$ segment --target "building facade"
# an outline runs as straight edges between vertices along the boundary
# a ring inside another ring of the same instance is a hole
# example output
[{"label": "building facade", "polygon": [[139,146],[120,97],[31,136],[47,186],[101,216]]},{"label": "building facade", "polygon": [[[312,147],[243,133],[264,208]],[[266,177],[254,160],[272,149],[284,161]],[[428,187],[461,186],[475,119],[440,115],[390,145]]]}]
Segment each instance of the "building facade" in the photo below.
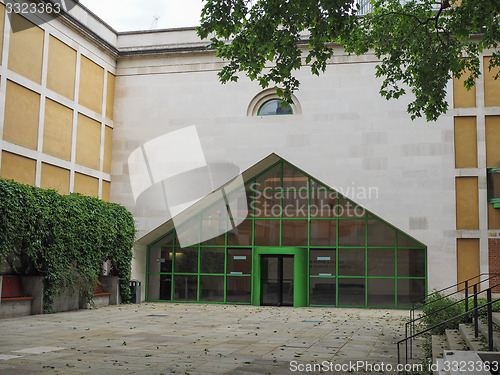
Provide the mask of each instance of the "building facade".
[{"label": "building facade", "polygon": [[[498,272],[500,210],[488,194],[488,172],[500,166],[500,83],[486,67],[490,54],[485,53],[481,67],[483,73],[472,90],[467,92],[459,80],[450,81],[448,88],[449,111],[434,124],[410,119],[406,112],[407,98],[389,102],[379,96],[380,80],[375,77],[376,56],[348,56],[339,46],[321,77],[312,76],[306,65],[297,73],[301,84],[290,107],[280,106],[273,90],[265,90],[242,76],[238,83],[219,84],[217,73],[224,64],[192,28],[118,33],[79,4],[66,14],[40,23],[39,14],[11,15],[0,5],[1,56],[0,75],[0,177],[67,193],[78,192],[125,205],[135,215],[138,231],[132,277],[142,281],[143,294],[148,300],[298,305],[407,307],[412,298],[485,272]],[[187,234],[200,233],[198,238],[188,240]],[[262,211],[263,203],[276,211]],[[16,32],[16,24],[28,26]]]}]

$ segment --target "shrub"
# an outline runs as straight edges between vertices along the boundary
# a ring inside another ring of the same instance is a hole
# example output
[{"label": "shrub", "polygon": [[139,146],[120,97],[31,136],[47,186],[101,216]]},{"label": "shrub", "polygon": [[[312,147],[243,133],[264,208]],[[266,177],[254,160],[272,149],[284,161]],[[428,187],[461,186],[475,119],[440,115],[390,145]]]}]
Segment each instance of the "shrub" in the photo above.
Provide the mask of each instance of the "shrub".
[{"label": "shrub", "polygon": [[120,277],[120,290],[123,302],[128,302],[131,296],[128,286],[131,272],[132,248],[135,235],[135,224],[132,214],[120,205],[77,194],[61,195],[53,190],[47,190],[0,179],[0,264],[5,262],[9,263],[13,271],[22,275],[42,275],[45,281],[44,311],[49,313],[53,295],[63,288],[68,287],[79,292],[90,300],[102,267],[102,263],[109,260],[111,264],[111,274]]},{"label": "shrub", "polygon": [[[449,297],[445,297],[442,293],[435,293],[426,298],[425,302],[426,304],[423,308],[422,316],[423,314],[422,322],[425,326],[425,328],[430,328],[437,324],[457,316],[465,311],[463,302],[456,304],[456,300]],[[446,329],[457,329],[459,324],[463,322],[464,318],[459,318],[437,327],[430,332],[432,334],[444,334]]]}]

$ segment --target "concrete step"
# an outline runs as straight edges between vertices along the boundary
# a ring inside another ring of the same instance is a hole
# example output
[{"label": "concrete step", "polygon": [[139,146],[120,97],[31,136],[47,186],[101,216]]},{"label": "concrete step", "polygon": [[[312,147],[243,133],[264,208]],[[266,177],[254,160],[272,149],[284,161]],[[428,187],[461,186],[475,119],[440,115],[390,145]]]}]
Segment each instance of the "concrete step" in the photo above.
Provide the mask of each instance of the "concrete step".
[{"label": "concrete step", "polygon": [[436,363],[437,367],[437,369],[433,370],[433,374],[436,375],[449,375],[449,373],[448,371],[444,371],[445,363],[444,365],[444,360],[443,358],[439,358],[433,363]]},{"label": "concrete step", "polygon": [[449,350],[464,350],[466,349],[464,340],[463,339],[458,330],[447,329],[445,332],[446,342],[447,340],[447,345]]},{"label": "concrete step", "polygon": [[484,350],[484,337],[480,337],[482,336],[481,334],[479,338],[475,338],[474,329],[469,326],[465,324],[460,324],[459,327],[459,331],[463,339],[470,350],[475,351],[479,351]]},{"label": "concrete step", "polygon": [[483,361],[479,356],[477,352],[473,351],[445,351],[442,362],[441,362],[443,366],[447,367],[450,371],[444,371],[444,367],[441,367],[442,371],[442,374],[457,375],[461,375],[465,374],[470,375],[491,375],[490,372],[482,368]]},{"label": "concrete step", "polygon": [[[483,323],[480,320],[478,325],[480,333],[484,336],[486,344],[485,343],[486,347],[482,350],[487,350],[488,336],[488,331],[487,324]],[[500,347],[500,332],[496,331],[497,330],[493,329],[493,345],[494,349],[498,351]]]},{"label": "concrete step", "polygon": [[432,351],[432,363],[436,363],[436,360],[443,357],[444,350],[448,350],[449,348],[446,341],[446,337],[442,335],[432,335],[431,339]]},{"label": "concrete step", "polygon": [[492,315],[493,319],[493,323],[499,327],[500,327],[500,312],[493,312]]}]

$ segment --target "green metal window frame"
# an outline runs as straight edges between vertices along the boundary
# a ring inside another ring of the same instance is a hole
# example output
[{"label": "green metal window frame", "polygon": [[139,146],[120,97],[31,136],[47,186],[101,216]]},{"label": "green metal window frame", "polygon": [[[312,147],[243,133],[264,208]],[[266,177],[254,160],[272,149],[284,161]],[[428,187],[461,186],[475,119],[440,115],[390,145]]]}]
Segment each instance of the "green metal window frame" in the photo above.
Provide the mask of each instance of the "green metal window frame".
[{"label": "green metal window frame", "polygon": [[[175,263],[175,250],[178,245],[174,229],[147,246],[146,289],[146,299],[150,301],[166,301],[164,300],[149,300],[149,277],[155,275],[169,275],[171,279],[171,297],[169,301],[179,303],[186,302],[248,304],[258,304],[258,290],[257,281],[259,274],[255,263],[265,247],[266,254],[282,254],[283,248],[290,253],[290,249],[300,249],[301,254],[306,254],[307,266],[304,276],[304,285],[299,287],[306,291],[305,304],[309,306],[310,280],[321,278],[335,279],[335,305],[310,305],[311,306],[324,306],[407,309],[409,305],[401,306],[398,295],[398,284],[407,280],[422,280],[425,295],[427,290],[427,249],[425,245],[412,238],[394,226],[373,214],[349,199],[284,160],[280,160],[249,180],[245,182],[245,186],[255,183],[257,179],[277,167],[281,170],[279,187],[272,189],[257,189],[253,191],[283,191],[284,187],[283,168],[292,168],[307,178],[307,217],[284,217],[282,208],[280,217],[255,217],[255,205],[251,205],[251,210],[247,218],[238,218],[251,221],[251,243],[247,245],[229,245],[227,232],[216,239],[217,244],[200,243],[194,247],[198,249],[198,267],[197,272],[190,273],[176,272]],[[311,217],[311,197],[313,191],[327,191],[336,194],[336,214],[339,214],[339,199],[344,200],[354,207],[363,210],[363,217]],[[386,276],[368,276],[368,249],[394,249],[394,275]],[[335,249],[335,258],[336,268],[335,275],[330,276],[316,275],[309,275],[310,249]],[[398,275],[398,250],[409,249],[423,251],[424,257],[424,275],[414,277]],[[368,301],[368,280],[389,279],[394,280],[394,303],[386,306],[369,306]],[[339,275],[339,249],[364,249],[365,273],[361,276]],[[339,280],[360,279],[364,280],[364,305],[339,305]],[[336,245],[320,246],[311,246],[311,220],[335,220],[336,234]],[[340,221],[357,220],[364,221],[364,246],[345,246],[340,243],[339,233]],[[283,221],[307,220],[307,244],[292,246],[283,246]],[[227,302],[227,291],[228,277],[251,277],[251,302]],[[200,301],[200,280],[201,276],[224,276],[224,282],[223,301]],[[201,273],[201,248],[224,248],[224,273]],[[250,274],[228,274],[228,249],[250,249],[252,269]],[[264,220],[279,221],[279,242],[276,246],[260,245],[256,244],[255,223]],[[394,231],[394,241],[393,246],[369,246],[368,233],[370,220],[381,223]],[[175,299],[175,276],[189,275],[197,277],[197,299],[188,301]],[[160,246],[172,250],[172,272],[150,272],[150,257],[151,249]],[[166,245],[159,243],[170,235],[173,235],[173,241]],[[202,211],[207,212],[219,202],[215,202]],[[281,196],[279,205],[283,208],[284,197]],[[286,188],[289,193],[300,189]],[[207,218],[197,219],[200,223]],[[408,241],[414,245],[403,244]],[[213,217],[209,220],[219,220]],[[303,304],[298,302],[298,306]]]},{"label": "green metal window frame", "polygon": [[494,192],[495,188],[494,184],[494,180],[493,176],[496,174],[500,174],[500,168],[491,168],[487,170],[487,184],[488,202],[489,204],[493,204],[494,208],[500,208],[500,197],[495,197]]}]

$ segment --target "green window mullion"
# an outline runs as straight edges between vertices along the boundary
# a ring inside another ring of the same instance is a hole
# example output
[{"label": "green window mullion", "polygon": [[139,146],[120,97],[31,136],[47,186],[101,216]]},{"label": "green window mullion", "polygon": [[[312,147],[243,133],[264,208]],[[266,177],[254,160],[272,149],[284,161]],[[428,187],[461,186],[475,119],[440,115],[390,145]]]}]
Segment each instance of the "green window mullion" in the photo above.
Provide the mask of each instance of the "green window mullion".
[{"label": "green window mullion", "polygon": [[363,220],[365,220],[365,267],[364,279],[365,283],[365,307],[369,306],[368,305],[368,282],[367,278],[368,274],[368,256],[367,258],[368,252],[367,253],[368,243],[368,219],[367,217]]},{"label": "green window mullion", "polygon": [[306,305],[309,306],[310,304],[310,275],[310,249],[308,245],[307,250],[307,263],[308,261],[307,269],[307,273],[306,298]]},{"label": "green window mullion", "polygon": [[428,268],[427,257],[427,249],[425,246],[424,250],[424,254],[425,270],[424,276],[425,278],[425,296],[427,296],[428,284],[427,286],[428,280],[428,271],[427,266]]},{"label": "green window mullion", "polygon": [[[197,277],[197,302],[200,302],[200,290],[201,280],[200,276],[201,268],[201,248],[199,243],[198,245],[198,271],[196,275]],[[201,219],[200,221],[200,227],[201,225]],[[201,234],[201,229],[200,231],[200,236]]]},{"label": "green window mullion", "polygon": [[227,266],[228,250],[227,245],[228,240],[226,235],[225,259],[224,260],[224,299],[224,303],[228,302],[227,301],[227,295],[226,297],[227,291]]}]

